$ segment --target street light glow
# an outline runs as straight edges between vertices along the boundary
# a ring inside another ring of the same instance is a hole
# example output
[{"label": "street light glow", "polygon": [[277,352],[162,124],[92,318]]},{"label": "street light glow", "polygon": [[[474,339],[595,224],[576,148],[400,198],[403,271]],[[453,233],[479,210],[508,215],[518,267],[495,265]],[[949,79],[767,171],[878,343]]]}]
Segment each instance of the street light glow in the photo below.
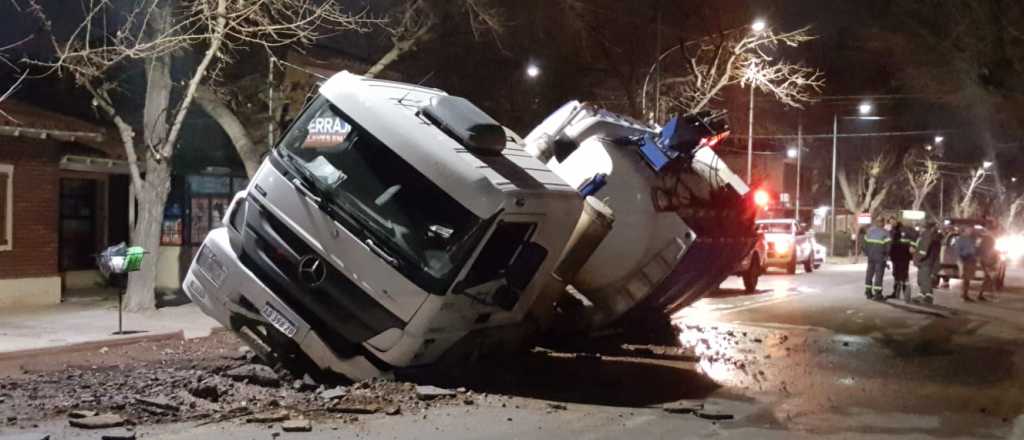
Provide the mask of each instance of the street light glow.
[{"label": "street light glow", "polygon": [[933,147],[931,144],[927,144],[929,145],[925,145],[925,150],[928,151],[932,151]]},{"label": "street light glow", "polygon": [[791,159],[792,159],[796,158],[798,154],[798,150],[795,148],[789,148],[787,151],[787,157]]},{"label": "street light glow", "polygon": [[767,25],[766,26],[766,22],[762,19],[757,19],[752,23],[751,28],[754,32],[761,32],[765,30]]},{"label": "street light glow", "polygon": [[1011,177],[1011,182],[1016,183],[1017,181],[1017,177]]},{"label": "street light glow", "polygon": [[535,64],[532,63],[527,66],[526,71],[526,75],[530,78],[535,78],[539,76],[540,72],[540,68]]},{"label": "street light glow", "polygon": [[941,143],[944,141],[944,137],[940,135],[938,135],[934,137],[934,143],[937,144]]},{"label": "street light glow", "polygon": [[989,169],[993,164],[993,162],[989,161],[984,161],[982,165],[983,167],[983,169]]},{"label": "street light glow", "polygon": [[872,109],[872,105],[868,103],[863,103],[858,106],[859,113],[862,115],[867,115],[871,113]]}]

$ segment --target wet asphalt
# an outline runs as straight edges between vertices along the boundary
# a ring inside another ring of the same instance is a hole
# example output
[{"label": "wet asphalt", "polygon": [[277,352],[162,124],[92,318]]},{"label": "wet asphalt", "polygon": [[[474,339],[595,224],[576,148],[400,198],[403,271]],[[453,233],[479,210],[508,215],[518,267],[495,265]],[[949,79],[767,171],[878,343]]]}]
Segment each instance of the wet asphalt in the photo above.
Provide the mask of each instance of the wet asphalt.
[{"label": "wet asphalt", "polygon": [[[461,385],[492,397],[463,406],[440,407],[418,415],[368,415],[355,420],[315,420],[312,433],[283,433],[278,426],[226,423],[198,427],[185,424],[139,427],[140,438],[181,439],[242,439],[423,438],[427,439],[540,438],[564,439],[671,438],[922,438],[1024,438],[1024,272],[1021,268],[1011,270],[1006,290],[987,303],[961,303],[958,291],[938,290],[933,307],[869,301],[863,297],[863,265],[831,265],[809,274],[767,274],[754,294],[743,293],[738,279],[727,280],[719,290],[673,317],[680,329],[679,347],[659,346],[628,347],[585,354],[539,350],[505,363],[480,365]],[[58,421],[38,427],[52,433],[54,439],[98,438],[97,433],[76,431]],[[703,417],[677,408],[700,407]]]}]

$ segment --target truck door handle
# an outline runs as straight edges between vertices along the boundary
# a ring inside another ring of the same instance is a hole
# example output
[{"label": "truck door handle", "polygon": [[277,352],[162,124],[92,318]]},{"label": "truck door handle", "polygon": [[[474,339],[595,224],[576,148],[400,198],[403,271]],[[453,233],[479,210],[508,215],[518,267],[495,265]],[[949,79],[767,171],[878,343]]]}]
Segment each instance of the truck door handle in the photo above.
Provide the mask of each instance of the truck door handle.
[{"label": "truck door handle", "polygon": [[294,178],[291,182],[294,188],[301,192],[305,197],[313,201],[318,204],[322,202],[322,199],[311,192],[298,178]]}]

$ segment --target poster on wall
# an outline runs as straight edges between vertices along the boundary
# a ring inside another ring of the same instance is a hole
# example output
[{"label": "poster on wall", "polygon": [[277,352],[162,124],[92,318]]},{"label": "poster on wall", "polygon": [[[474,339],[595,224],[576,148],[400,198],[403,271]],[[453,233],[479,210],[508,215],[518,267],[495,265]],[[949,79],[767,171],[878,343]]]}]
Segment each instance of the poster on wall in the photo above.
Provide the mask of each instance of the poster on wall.
[{"label": "poster on wall", "polygon": [[190,232],[190,239],[195,244],[199,244],[204,240],[210,229],[210,215],[209,211],[210,203],[209,199],[203,198],[194,198],[191,203]]}]

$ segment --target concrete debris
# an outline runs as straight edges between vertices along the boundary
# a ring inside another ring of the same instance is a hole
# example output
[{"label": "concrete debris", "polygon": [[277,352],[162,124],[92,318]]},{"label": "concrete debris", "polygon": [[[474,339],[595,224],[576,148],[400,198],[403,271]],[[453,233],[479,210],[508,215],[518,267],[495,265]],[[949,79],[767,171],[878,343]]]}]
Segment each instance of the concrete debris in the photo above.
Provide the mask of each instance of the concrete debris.
[{"label": "concrete debris", "polygon": [[124,426],[126,422],[124,418],[114,414],[105,414],[95,416],[69,420],[70,426],[82,429],[100,429],[115,428]]},{"label": "concrete debris", "polygon": [[308,374],[304,374],[302,379],[296,379],[293,383],[293,387],[295,390],[303,392],[316,390],[320,385]]},{"label": "concrete debris", "polygon": [[667,406],[663,407],[663,411],[674,414],[694,414],[704,409],[704,403],[697,401],[679,401],[681,402],[676,402]]},{"label": "concrete debris", "polygon": [[397,405],[389,405],[385,410],[385,414],[391,416],[393,416],[401,414],[401,406]]},{"label": "concrete debris", "polygon": [[98,415],[97,411],[85,410],[74,410],[76,411],[71,411],[68,415],[69,418],[75,419],[79,419],[88,417],[92,417]]},{"label": "concrete debris", "polygon": [[334,388],[322,391],[319,395],[320,398],[326,400],[333,400],[342,398],[347,396],[348,392],[347,388],[339,386],[339,387]]},{"label": "concrete debris", "polygon": [[276,387],[280,385],[280,380],[278,375],[269,366],[254,364],[251,364],[233,369],[226,372],[225,376],[238,381],[247,381],[254,384],[270,387]]},{"label": "concrete debris", "polygon": [[450,397],[456,395],[454,391],[433,386],[427,385],[423,385],[419,386],[416,386],[415,390],[416,396],[419,400],[432,400],[441,397]]},{"label": "concrete debris", "polygon": [[224,391],[221,386],[215,378],[209,378],[200,382],[190,386],[188,391],[194,397],[207,400],[211,402],[218,402]]},{"label": "concrete debris", "polygon": [[380,412],[381,408],[379,405],[366,403],[353,403],[339,402],[329,408],[331,412],[351,414],[374,414]]},{"label": "concrete debris", "polygon": [[180,408],[169,400],[162,396],[154,398],[135,397],[135,402],[141,405],[170,412],[178,412]]},{"label": "concrete debris", "polygon": [[312,431],[312,423],[308,420],[301,419],[299,420],[291,420],[287,421],[282,424],[282,430],[286,432],[308,432]]},{"label": "concrete debris", "polygon": [[717,421],[728,420],[732,420],[735,416],[731,414],[718,413],[699,411],[695,413],[697,417],[709,420]]},{"label": "concrete debris", "polygon": [[137,436],[135,432],[129,431],[122,431],[120,432],[106,433],[101,436],[101,440],[136,440]]},{"label": "concrete debris", "polygon": [[547,403],[547,406],[552,409],[557,410],[566,410],[568,409],[567,405],[560,403],[556,403],[550,402],[552,403]]},{"label": "concrete debris", "polygon": [[103,347],[99,349],[99,353],[104,354],[110,351],[108,347]]},{"label": "concrete debris", "polygon": [[277,411],[275,412],[258,414],[251,416],[246,419],[246,422],[251,423],[274,423],[286,421],[291,417],[288,411]]}]

